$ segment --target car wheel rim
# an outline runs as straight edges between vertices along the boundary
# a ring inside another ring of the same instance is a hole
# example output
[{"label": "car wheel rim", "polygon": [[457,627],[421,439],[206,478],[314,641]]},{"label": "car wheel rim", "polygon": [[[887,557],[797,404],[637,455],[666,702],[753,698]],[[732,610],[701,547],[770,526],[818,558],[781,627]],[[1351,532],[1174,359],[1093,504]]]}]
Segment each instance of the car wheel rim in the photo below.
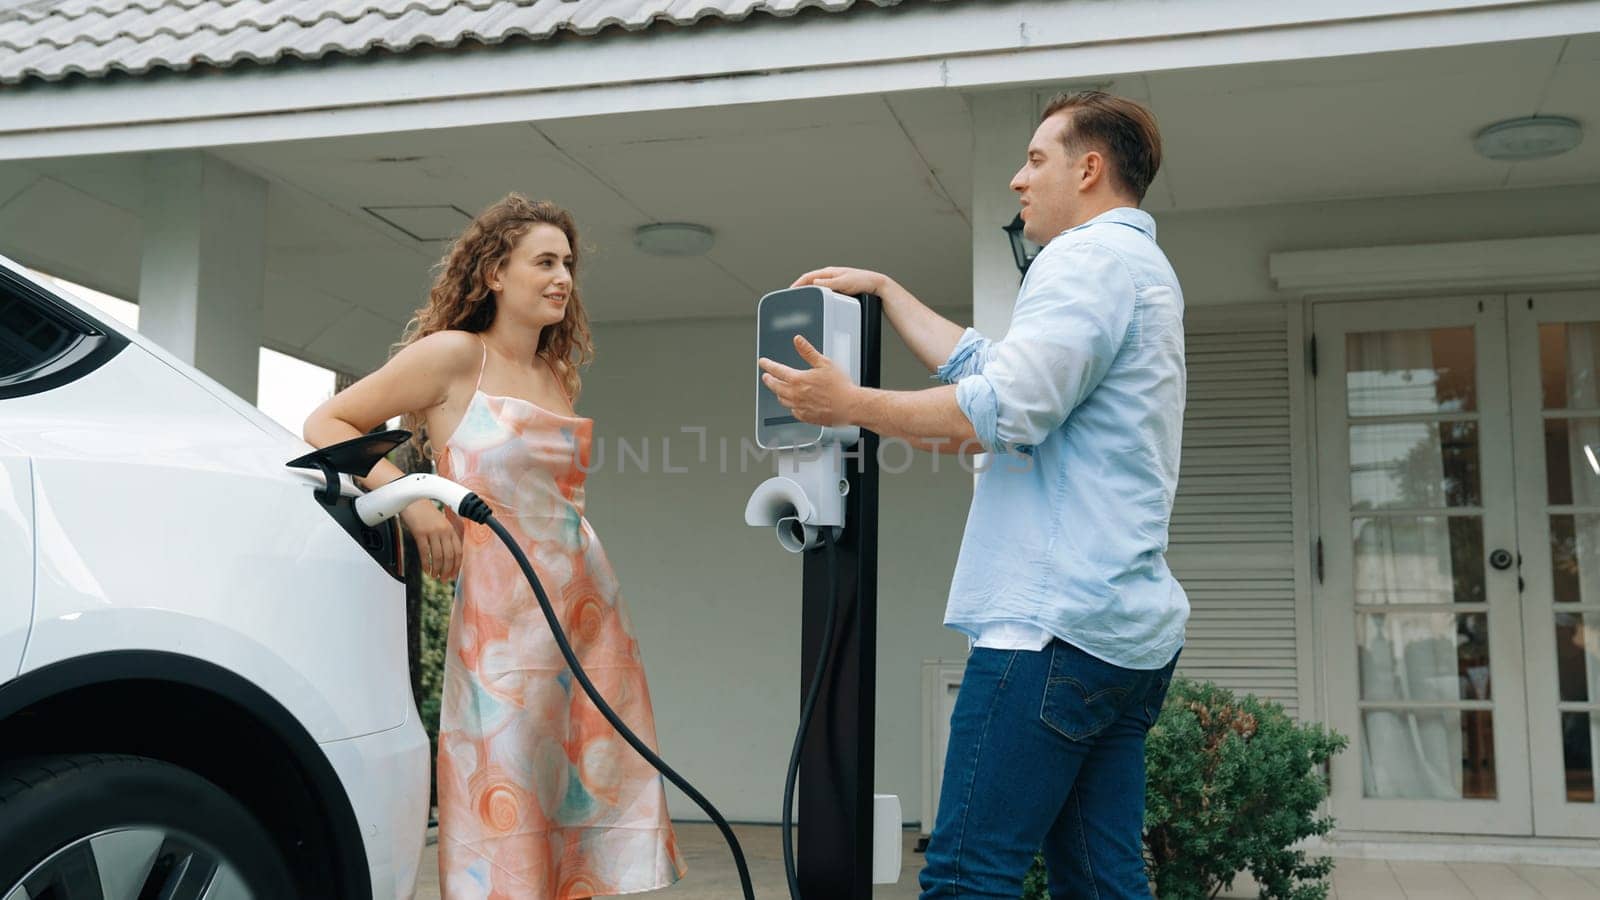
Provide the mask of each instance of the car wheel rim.
[{"label": "car wheel rim", "polygon": [[155,826],[112,829],[80,838],[53,852],[1,895],[0,900],[138,900],[143,897],[158,897],[164,900],[253,900],[253,895],[234,867],[220,854],[192,838]]}]

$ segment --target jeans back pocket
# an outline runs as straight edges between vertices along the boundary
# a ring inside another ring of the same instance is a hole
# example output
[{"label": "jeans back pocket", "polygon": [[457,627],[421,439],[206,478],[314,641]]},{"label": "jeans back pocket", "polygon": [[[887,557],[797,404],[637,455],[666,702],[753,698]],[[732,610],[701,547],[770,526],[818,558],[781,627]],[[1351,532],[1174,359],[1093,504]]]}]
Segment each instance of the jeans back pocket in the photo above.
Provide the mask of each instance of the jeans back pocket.
[{"label": "jeans back pocket", "polygon": [[1051,659],[1050,671],[1041,705],[1040,720],[1046,726],[1071,740],[1082,741],[1091,739],[1117,720],[1132,702],[1142,701],[1149,686],[1149,673],[1122,668],[1103,661],[1059,639],[1050,644]]}]

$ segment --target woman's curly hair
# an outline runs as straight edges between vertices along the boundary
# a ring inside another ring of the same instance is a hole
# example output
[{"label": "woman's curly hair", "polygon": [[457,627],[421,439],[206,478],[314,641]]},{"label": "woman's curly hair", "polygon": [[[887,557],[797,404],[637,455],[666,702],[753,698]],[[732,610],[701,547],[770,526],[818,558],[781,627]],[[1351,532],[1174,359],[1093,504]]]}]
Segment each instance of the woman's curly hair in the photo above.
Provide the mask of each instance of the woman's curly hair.
[{"label": "woman's curly hair", "polygon": [[[483,210],[454,241],[434,270],[435,276],[427,304],[415,312],[400,341],[392,348],[396,352],[428,335],[444,330],[487,331],[496,317],[496,299],[488,285],[522,237],[538,224],[549,224],[564,231],[572,251],[572,284],[563,320],[542,330],[535,353],[550,362],[568,396],[575,400],[581,388],[580,370],[595,358],[588,318],[577,285],[580,255],[577,227],[570,213],[548,201],[531,201],[517,193],[512,193]],[[431,456],[419,417],[413,413],[406,416],[406,426],[419,436],[419,448]]]}]

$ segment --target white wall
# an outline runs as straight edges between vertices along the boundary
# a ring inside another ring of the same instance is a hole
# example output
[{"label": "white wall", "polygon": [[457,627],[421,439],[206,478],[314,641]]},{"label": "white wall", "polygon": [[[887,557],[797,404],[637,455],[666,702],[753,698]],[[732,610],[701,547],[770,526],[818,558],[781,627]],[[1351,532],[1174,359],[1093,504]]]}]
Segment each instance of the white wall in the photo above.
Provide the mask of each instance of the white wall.
[{"label": "white wall", "polygon": [[[781,550],[770,531],[743,525],[743,508],[751,490],[772,472],[772,463],[752,460],[740,472],[739,443],[753,434],[754,320],[719,319],[665,324],[607,325],[596,327],[597,360],[586,377],[579,410],[596,419],[597,469],[590,476],[588,515],[617,571],[642,646],[665,758],[734,820],[776,821],[780,812],[783,778],[800,704],[800,567],[798,558]],[[946,594],[970,498],[971,476],[948,457],[932,472],[932,457],[923,453],[904,475],[883,471],[881,482],[876,790],[899,794],[908,817],[916,819],[920,809],[920,663],[926,657],[964,657],[965,640],[941,625]],[[906,388],[928,386],[927,377],[891,332],[885,336],[884,385]],[[620,473],[617,441],[627,441],[636,451],[649,439],[649,473],[631,457]],[[697,806],[673,790],[672,813],[679,818],[704,819]],[[687,426],[707,428],[708,462],[698,460],[699,437],[679,431]],[[672,467],[689,471],[674,475],[663,470],[662,443],[667,443]],[[727,441],[727,471],[720,466],[719,443]],[[904,455],[885,456],[885,466],[900,468]]]}]

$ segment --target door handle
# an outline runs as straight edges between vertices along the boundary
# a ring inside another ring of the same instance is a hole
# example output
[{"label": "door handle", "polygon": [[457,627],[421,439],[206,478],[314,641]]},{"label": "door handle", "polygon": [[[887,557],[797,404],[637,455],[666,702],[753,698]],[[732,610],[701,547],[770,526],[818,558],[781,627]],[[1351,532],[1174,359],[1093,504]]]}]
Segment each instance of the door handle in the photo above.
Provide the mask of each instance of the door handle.
[{"label": "door handle", "polygon": [[1494,568],[1498,570],[1506,570],[1512,566],[1514,559],[1513,555],[1507,550],[1503,549],[1495,549],[1489,556],[1489,564]]}]

